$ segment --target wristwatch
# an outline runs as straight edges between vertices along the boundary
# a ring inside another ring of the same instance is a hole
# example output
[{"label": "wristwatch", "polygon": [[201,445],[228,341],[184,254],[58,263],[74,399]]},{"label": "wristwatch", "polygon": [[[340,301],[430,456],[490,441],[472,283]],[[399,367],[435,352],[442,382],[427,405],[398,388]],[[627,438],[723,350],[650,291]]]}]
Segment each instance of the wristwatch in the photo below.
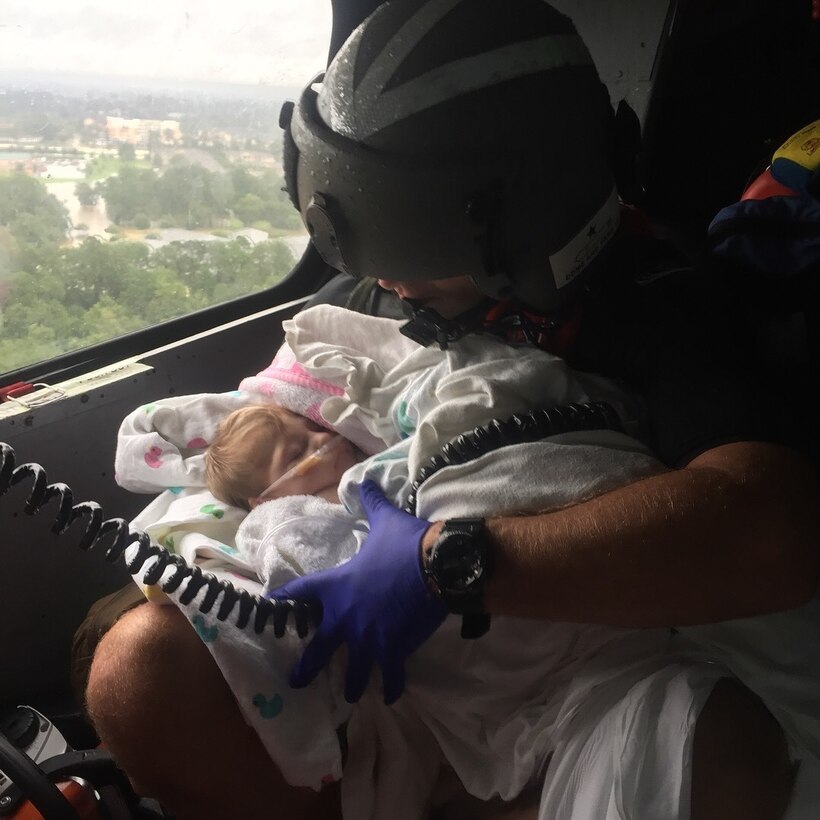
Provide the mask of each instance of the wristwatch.
[{"label": "wristwatch", "polygon": [[490,615],[484,611],[483,593],[485,585],[492,572],[492,554],[485,527],[483,517],[446,520],[437,540],[422,562],[426,577],[450,613],[463,615],[461,634],[463,638],[477,638],[484,634],[490,627]]}]

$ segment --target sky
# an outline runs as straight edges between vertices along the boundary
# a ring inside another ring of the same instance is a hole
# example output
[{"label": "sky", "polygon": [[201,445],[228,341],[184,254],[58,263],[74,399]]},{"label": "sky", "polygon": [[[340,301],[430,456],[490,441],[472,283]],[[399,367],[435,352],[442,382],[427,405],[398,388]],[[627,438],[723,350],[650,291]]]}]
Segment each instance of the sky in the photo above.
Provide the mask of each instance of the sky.
[{"label": "sky", "polygon": [[330,36],[331,0],[231,0],[222,3],[211,0],[139,0],[0,0],[0,82],[4,71],[54,71],[97,75],[280,86],[301,86],[324,66]]}]

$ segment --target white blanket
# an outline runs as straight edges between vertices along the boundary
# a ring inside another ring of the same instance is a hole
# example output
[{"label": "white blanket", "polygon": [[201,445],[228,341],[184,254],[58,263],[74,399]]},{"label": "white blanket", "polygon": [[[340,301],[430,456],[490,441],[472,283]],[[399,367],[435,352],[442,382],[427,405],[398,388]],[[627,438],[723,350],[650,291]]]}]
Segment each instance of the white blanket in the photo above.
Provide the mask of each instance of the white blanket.
[{"label": "white blanket", "polygon": [[[117,481],[133,491],[165,491],[133,522],[147,530],[153,539],[240,586],[253,590],[256,573],[267,579],[277,577],[274,565],[278,560],[290,573],[278,577],[279,582],[317,567],[320,561],[298,563],[294,551],[260,563],[247,545],[237,553],[233,530],[245,514],[216,500],[203,487],[203,452],[218,422],[235,407],[254,401],[276,400],[294,409],[317,402],[316,384],[329,385],[319,411],[327,424],[360,442],[370,438],[395,447],[374,458],[371,471],[398,500],[406,496],[408,471],[423,463],[451,437],[481,423],[541,404],[552,405],[586,400],[593,396],[559,359],[537,351],[514,348],[490,338],[466,338],[446,352],[421,348],[399,334],[397,321],[358,316],[352,323],[348,311],[322,307],[303,312],[285,325],[287,344],[270,369],[241,385],[261,391],[165,399],[135,410],[122,424],[117,457]],[[253,725],[290,782],[316,787],[341,775],[341,755],[334,730],[350,713],[328,682],[319,696],[319,686],[297,693],[287,687],[287,674],[298,653],[299,642],[293,635],[268,647],[269,631],[254,649],[248,633],[197,610],[205,591],[184,608],[226,676],[249,723]],[[273,536],[281,547],[291,540],[327,544],[322,535],[324,524],[305,510],[295,530],[287,500],[276,507]],[[636,415],[625,396],[604,380],[586,379],[597,391],[595,398],[607,398],[619,405],[624,416]],[[311,394],[294,392],[294,386],[307,381]],[[281,365],[299,359],[303,373]],[[276,390],[269,390],[270,381],[286,371]],[[271,664],[270,651],[278,652],[279,663]],[[351,510],[359,502],[351,495]],[[303,714],[312,716],[306,727]]]}]

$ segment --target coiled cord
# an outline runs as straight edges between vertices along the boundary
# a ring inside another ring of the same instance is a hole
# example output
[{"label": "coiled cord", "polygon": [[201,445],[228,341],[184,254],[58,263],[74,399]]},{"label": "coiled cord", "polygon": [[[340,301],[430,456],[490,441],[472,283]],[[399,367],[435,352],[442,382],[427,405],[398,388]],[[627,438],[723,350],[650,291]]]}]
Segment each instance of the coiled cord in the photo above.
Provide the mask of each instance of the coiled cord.
[{"label": "coiled cord", "polygon": [[[230,582],[191,566],[180,556],[152,543],[147,533],[132,530],[123,518],[103,519],[102,507],[94,501],[74,503],[72,490],[64,483],[48,483],[46,472],[38,463],[27,463],[17,466],[15,452],[10,445],[0,442],[0,496],[27,478],[32,478],[32,486],[24,508],[27,515],[34,515],[56,498],[58,509],[51,530],[56,535],[61,535],[80,519],[87,521],[78,545],[81,550],[103,549],[105,559],[112,563],[123,559],[129,572],[135,577],[150,559],[157,559],[145,571],[141,581],[146,586],[158,585],[166,593],[175,593],[187,578],[189,582],[179,596],[180,603],[189,604],[204,586],[208,590],[198,608],[201,613],[210,613],[219,600],[216,618],[223,622],[236,610],[235,625],[244,630],[251,623],[255,632],[261,633],[269,621],[273,622],[274,634],[281,638],[291,614],[299,637],[306,637],[310,623],[321,621],[321,608],[316,603],[282,599],[266,599],[235,587]],[[563,433],[591,430],[622,430],[620,420],[615,410],[607,402],[591,402],[535,410],[514,415],[506,420],[494,420],[452,440],[422,468],[412,486],[405,511],[415,515],[417,492],[422,483],[442,468],[471,461],[502,446],[532,442]],[[125,557],[126,550],[135,542],[138,548],[130,558]],[[161,581],[167,567],[173,567],[169,578]]]},{"label": "coiled cord", "polygon": [[472,431],[459,435],[444,446],[439,454],[432,457],[426,466],[421,468],[413,484],[404,509],[411,514],[416,515],[417,493],[421,484],[442,468],[467,463],[503,446],[533,442],[564,433],[597,430],[610,430],[622,432],[623,428],[618,414],[610,404],[604,401],[598,401],[535,409],[525,413],[518,413],[505,420],[493,420],[486,425],[476,427]]},{"label": "coiled cord", "polygon": [[[242,630],[250,624],[257,633],[261,633],[268,622],[272,620],[275,636],[282,637],[288,618],[291,614],[299,637],[306,637],[310,621],[319,622],[316,604],[287,599],[269,600],[234,587],[229,581],[221,580],[197,567],[191,567],[182,557],[152,543],[147,533],[131,530],[127,521],[121,518],[103,519],[102,506],[92,501],[74,504],[72,489],[63,483],[49,484],[45,470],[39,464],[28,463],[17,466],[15,452],[10,445],[0,442],[0,496],[27,478],[32,478],[32,486],[24,508],[27,515],[34,515],[55,498],[58,508],[51,531],[60,536],[79,520],[86,520],[85,529],[78,543],[79,548],[86,551],[96,548],[103,549],[105,559],[112,563],[123,559],[129,572],[135,576],[151,558],[157,559],[143,574],[142,583],[149,586],[159,585],[165,593],[175,593],[187,578],[188,582],[178,599],[183,604],[189,604],[204,586],[208,589],[198,609],[203,613],[209,614],[221,597],[215,618],[224,622],[236,609],[235,624]],[[134,542],[138,545],[131,559],[125,559],[125,552]],[[168,566],[174,569],[165,581],[160,581]]]}]

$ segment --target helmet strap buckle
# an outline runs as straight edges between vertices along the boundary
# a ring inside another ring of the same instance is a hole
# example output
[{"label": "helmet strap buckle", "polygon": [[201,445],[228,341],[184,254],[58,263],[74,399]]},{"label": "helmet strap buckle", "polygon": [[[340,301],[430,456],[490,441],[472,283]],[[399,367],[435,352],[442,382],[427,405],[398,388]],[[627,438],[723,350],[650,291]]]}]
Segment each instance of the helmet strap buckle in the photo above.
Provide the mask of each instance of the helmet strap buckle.
[{"label": "helmet strap buckle", "polygon": [[398,329],[402,334],[419,344],[426,347],[436,342],[443,351],[447,349],[450,343],[456,341],[471,332],[481,332],[481,320],[486,312],[487,304],[485,301],[453,318],[445,318],[435,310],[424,306],[415,299],[404,299],[403,302],[412,310],[412,318]]}]

